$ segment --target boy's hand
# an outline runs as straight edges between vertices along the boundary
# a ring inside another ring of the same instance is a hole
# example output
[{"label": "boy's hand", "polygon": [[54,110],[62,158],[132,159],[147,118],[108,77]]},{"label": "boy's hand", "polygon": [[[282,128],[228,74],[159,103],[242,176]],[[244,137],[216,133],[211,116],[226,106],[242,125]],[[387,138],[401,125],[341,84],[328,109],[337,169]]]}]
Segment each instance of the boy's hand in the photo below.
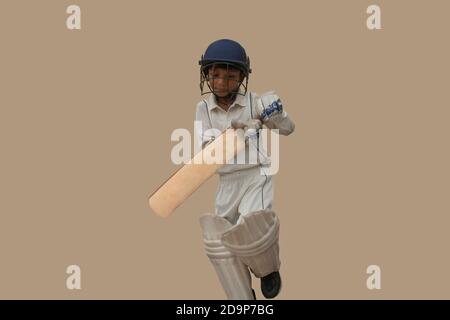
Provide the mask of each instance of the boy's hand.
[{"label": "boy's hand", "polygon": [[246,140],[249,138],[256,138],[258,130],[262,128],[262,124],[260,120],[256,119],[252,119],[246,122],[237,120],[232,120],[231,125],[232,128],[237,129],[243,129],[244,131]]},{"label": "boy's hand", "polygon": [[273,117],[275,117],[283,114],[283,106],[280,98],[273,91],[269,91],[269,92],[262,94],[258,100],[257,99],[256,110],[261,120],[265,122]]}]

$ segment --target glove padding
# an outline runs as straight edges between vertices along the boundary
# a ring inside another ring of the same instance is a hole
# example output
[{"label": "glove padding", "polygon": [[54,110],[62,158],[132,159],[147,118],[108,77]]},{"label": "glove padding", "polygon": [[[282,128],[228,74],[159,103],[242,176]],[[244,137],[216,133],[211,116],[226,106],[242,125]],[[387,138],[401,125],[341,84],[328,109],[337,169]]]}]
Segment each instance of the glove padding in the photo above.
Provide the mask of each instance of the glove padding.
[{"label": "glove padding", "polygon": [[269,91],[269,92],[262,94],[257,101],[256,108],[257,113],[262,121],[262,122],[266,122],[267,120],[272,119],[283,115],[283,106],[281,100],[273,91]]}]

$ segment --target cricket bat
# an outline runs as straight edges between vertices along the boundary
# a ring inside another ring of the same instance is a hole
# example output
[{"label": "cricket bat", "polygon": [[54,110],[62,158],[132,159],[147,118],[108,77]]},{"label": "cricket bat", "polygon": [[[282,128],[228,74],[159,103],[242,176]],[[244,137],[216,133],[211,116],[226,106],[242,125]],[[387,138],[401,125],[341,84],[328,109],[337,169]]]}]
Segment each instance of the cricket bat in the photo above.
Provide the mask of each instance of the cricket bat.
[{"label": "cricket bat", "polygon": [[200,151],[187,163],[178,170],[149,197],[149,204],[152,210],[161,217],[167,217],[191,195],[219,169],[226,164],[245,148],[245,139],[243,130],[237,130],[228,128]]}]

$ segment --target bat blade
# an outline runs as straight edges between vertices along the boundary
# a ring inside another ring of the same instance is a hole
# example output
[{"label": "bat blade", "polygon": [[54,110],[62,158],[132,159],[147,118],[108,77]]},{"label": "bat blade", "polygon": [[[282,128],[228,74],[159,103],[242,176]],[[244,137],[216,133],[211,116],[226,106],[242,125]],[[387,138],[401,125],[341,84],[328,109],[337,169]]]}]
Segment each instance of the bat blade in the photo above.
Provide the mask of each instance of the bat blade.
[{"label": "bat blade", "polygon": [[[245,138],[242,130],[227,129],[211,143],[193,157],[189,162],[184,165],[177,171],[150,196],[149,201],[149,205],[155,213],[163,217],[167,217],[191,195],[219,169],[232,159],[245,148]],[[222,154],[215,152],[222,150]]]}]

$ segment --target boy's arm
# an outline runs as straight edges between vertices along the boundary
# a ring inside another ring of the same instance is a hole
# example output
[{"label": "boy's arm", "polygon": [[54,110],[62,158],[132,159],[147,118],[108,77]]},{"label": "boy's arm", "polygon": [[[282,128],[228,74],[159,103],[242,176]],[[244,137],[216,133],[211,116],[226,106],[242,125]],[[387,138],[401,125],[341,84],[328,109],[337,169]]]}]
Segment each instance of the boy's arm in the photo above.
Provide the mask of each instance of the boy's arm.
[{"label": "boy's arm", "polygon": [[270,129],[279,129],[279,133],[286,136],[290,134],[294,131],[295,127],[294,123],[291,119],[288,114],[283,108],[282,102],[278,96],[272,91],[262,95],[257,100],[256,106],[257,112],[262,122]]},{"label": "boy's arm", "polygon": [[207,108],[203,102],[200,102],[197,106],[195,119],[196,121],[196,128],[195,141],[198,146],[202,145],[201,146],[201,150],[209,143],[213,141],[215,137],[213,134],[209,134],[211,131],[211,126],[209,122],[208,112]]}]

